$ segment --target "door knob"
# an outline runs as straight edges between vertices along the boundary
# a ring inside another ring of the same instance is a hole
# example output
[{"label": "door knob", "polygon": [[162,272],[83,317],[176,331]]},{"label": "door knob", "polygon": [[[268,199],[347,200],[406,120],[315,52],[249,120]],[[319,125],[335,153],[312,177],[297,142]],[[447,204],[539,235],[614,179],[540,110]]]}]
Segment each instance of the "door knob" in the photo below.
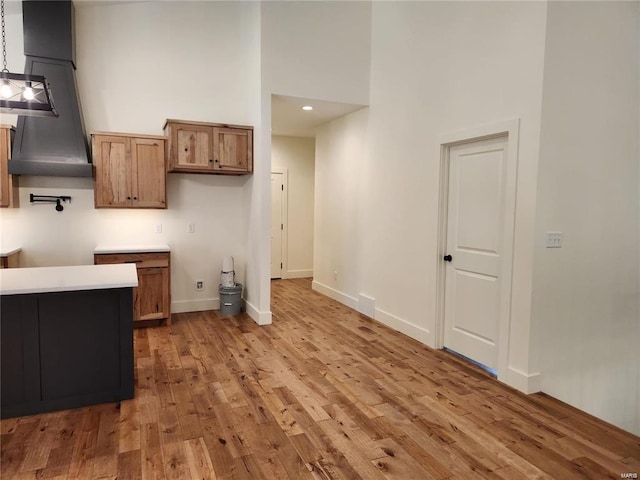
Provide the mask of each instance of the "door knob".
[{"label": "door knob", "polygon": [[444,261],[451,262],[453,259],[452,255],[448,254],[443,257],[443,259]]}]

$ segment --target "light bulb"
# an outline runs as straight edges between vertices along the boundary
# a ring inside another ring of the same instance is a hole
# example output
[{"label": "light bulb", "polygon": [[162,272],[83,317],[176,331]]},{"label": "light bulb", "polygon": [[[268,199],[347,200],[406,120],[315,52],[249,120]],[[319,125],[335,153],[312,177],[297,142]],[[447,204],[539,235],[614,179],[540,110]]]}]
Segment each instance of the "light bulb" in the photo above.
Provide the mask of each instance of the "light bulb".
[{"label": "light bulb", "polygon": [[6,99],[11,97],[12,95],[13,97],[13,93],[9,84],[7,81],[4,81],[2,86],[0,89],[0,95],[4,98]]},{"label": "light bulb", "polygon": [[313,107],[308,105],[306,105],[301,108],[306,111],[310,111],[313,110]]},{"label": "light bulb", "polygon": [[33,100],[35,96],[34,92],[32,88],[28,82],[27,86],[26,86],[23,91],[23,96],[25,100]]}]

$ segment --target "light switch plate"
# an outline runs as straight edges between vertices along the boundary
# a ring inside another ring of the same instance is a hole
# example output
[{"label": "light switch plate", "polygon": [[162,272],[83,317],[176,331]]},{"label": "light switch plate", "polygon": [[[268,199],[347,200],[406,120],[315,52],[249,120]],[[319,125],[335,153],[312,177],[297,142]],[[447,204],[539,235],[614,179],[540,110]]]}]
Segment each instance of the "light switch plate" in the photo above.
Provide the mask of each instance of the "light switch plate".
[{"label": "light switch plate", "polygon": [[545,248],[561,248],[563,239],[562,232],[547,232],[546,235]]},{"label": "light switch plate", "polygon": [[155,233],[162,233],[162,224],[156,224],[155,227]]}]

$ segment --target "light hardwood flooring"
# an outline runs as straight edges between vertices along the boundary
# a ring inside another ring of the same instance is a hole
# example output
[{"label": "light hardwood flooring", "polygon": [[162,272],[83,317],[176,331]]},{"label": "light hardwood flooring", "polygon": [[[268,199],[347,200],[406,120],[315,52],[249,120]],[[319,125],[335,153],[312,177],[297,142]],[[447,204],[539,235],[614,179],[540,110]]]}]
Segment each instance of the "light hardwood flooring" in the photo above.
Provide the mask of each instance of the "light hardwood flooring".
[{"label": "light hardwood flooring", "polygon": [[525,396],[501,384],[486,373],[444,352],[434,351],[311,290],[309,279],[273,281],[273,326],[258,327],[247,315],[222,318],[215,312],[177,314],[172,326],[135,330],[136,398],[128,401],[1,421],[1,479],[155,479],[345,479],[413,480],[434,479],[618,479],[625,473],[640,473],[640,439],[542,394]]}]

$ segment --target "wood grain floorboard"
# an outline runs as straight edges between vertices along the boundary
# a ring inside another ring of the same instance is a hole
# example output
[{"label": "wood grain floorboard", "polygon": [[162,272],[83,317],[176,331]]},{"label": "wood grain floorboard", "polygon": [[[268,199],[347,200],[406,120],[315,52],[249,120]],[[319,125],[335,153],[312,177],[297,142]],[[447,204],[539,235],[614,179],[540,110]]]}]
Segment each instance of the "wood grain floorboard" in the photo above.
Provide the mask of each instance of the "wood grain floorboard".
[{"label": "wood grain floorboard", "polygon": [[592,479],[619,479],[623,473],[640,473],[640,438],[601,421],[544,394],[524,395],[502,384],[482,370],[447,353],[435,351],[316,292],[307,278],[272,282],[273,325],[259,327],[245,314],[226,318],[213,311],[176,314],[170,327],[138,329],[134,332],[136,398],[123,402],[0,421],[0,474],[2,479],[120,479],[307,480]]}]

